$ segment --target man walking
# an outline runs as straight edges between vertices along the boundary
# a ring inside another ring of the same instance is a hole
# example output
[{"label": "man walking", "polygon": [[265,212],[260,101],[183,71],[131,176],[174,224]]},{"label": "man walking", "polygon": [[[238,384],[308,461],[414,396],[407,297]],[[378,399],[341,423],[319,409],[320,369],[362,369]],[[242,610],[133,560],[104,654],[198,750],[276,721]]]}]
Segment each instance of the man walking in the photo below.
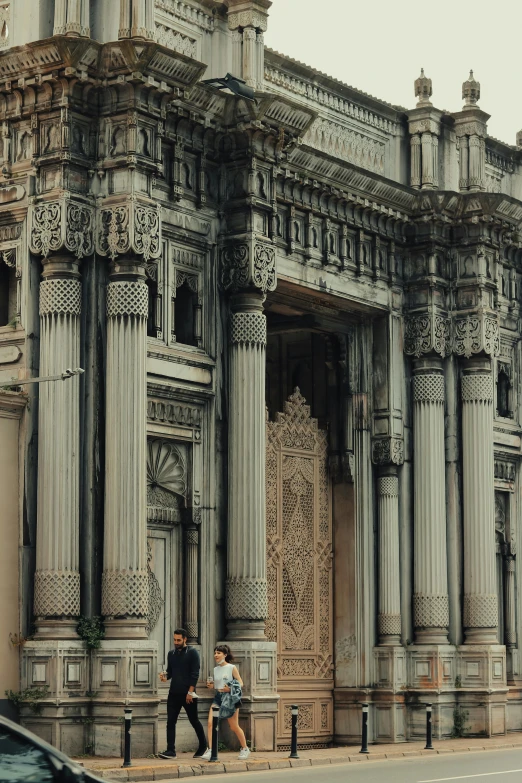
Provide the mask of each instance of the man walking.
[{"label": "man walking", "polygon": [[181,708],[184,707],[189,720],[197,735],[199,744],[194,758],[202,757],[208,747],[203,727],[198,718],[197,697],[195,690],[199,678],[200,668],[200,659],[197,649],[187,646],[187,630],[177,628],[174,632],[174,649],[168,653],[167,666],[167,671],[160,674],[161,682],[171,681],[167,704],[167,749],[158,756],[168,759],[176,758],[175,742],[176,732],[176,725]]}]

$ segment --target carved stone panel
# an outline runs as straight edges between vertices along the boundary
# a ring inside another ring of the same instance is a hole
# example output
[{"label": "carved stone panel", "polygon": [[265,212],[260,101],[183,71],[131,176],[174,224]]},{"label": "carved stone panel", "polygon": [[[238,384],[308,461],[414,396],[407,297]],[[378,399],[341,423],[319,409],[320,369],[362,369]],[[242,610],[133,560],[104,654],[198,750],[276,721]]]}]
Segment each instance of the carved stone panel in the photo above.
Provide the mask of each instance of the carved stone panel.
[{"label": "carved stone panel", "polygon": [[[285,405],[285,412],[277,414],[275,422],[267,422],[267,568],[269,615],[266,626],[267,637],[278,644],[278,680],[281,688],[298,690],[311,713],[307,726],[302,726],[300,741],[313,744],[322,744],[330,740],[334,728],[331,719],[333,698],[332,531],[327,433],[318,428],[317,420],[310,418],[310,409],[297,388]],[[289,727],[280,715],[278,743],[289,743]]]}]

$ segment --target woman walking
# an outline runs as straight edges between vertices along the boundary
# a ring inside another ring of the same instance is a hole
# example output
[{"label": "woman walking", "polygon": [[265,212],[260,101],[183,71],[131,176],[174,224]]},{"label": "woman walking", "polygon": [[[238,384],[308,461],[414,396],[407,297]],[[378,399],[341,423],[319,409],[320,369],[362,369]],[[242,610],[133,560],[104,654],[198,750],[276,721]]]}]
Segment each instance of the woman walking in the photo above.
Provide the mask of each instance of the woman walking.
[{"label": "woman walking", "polygon": [[[228,645],[217,645],[214,650],[214,657],[216,664],[214,670],[213,681],[210,677],[207,681],[207,687],[215,690],[213,705],[221,706],[224,693],[231,693],[231,684],[234,679],[243,688],[243,682],[236,667],[233,663],[233,656]],[[236,736],[240,744],[239,760],[244,760],[249,757],[250,751],[246,743],[245,735],[239,724],[238,720],[240,701],[236,705],[235,713],[228,719],[229,726]],[[208,718],[208,737],[212,738],[212,727],[213,717],[211,705]],[[207,749],[202,758],[209,760],[211,756],[211,750]]]}]

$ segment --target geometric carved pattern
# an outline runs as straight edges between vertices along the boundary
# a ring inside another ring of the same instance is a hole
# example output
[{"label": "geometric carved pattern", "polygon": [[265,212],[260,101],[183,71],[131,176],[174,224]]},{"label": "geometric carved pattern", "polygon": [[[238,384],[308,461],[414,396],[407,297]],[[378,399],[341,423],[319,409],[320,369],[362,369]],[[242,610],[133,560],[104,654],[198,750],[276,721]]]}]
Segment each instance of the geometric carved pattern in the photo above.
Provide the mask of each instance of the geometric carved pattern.
[{"label": "geometric carved pattern", "polygon": [[227,579],[226,586],[226,609],[227,617],[238,619],[263,620],[268,616],[268,609],[267,586],[266,579],[259,578],[239,577]]},{"label": "geometric carved pattern", "polygon": [[401,635],[401,614],[378,614],[378,630],[380,635]]},{"label": "geometric carved pattern", "polygon": [[130,316],[141,318],[148,318],[148,287],[144,282],[138,281],[117,281],[115,282],[110,282],[107,287],[107,317]]},{"label": "geometric carved pattern", "polygon": [[461,392],[463,402],[493,402],[493,378],[491,374],[481,374],[479,375],[466,375],[462,377]]},{"label": "geometric carved pattern", "polygon": [[230,322],[230,344],[252,344],[265,346],[267,341],[267,333],[266,318],[264,314],[260,313],[245,313],[241,312],[232,314]]},{"label": "geometric carved pattern", "polygon": [[52,252],[57,252],[64,248],[72,253],[79,259],[91,255],[93,251],[93,211],[91,207],[66,200],[55,202],[47,202],[31,207],[31,220],[29,240],[30,250],[35,254],[47,257]]},{"label": "geometric carved pattern", "polygon": [[147,469],[147,493],[148,519],[169,522],[181,522],[180,502],[184,499],[187,488],[187,482],[185,462],[180,450],[171,442],[163,439],[152,438],[148,440]]},{"label": "geometric carved pattern", "polygon": [[498,603],[496,595],[476,595],[473,594],[464,596],[464,626],[467,628],[496,628],[498,625]]},{"label": "geometric carved pattern", "polygon": [[449,623],[449,605],[448,596],[439,596],[414,594],[414,624],[416,629],[429,628],[447,628]]},{"label": "geometric carved pattern", "polygon": [[449,319],[438,315],[427,314],[420,316],[406,318],[404,324],[405,331],[404,340],[404,349],[406,354],[414,356],[418,358],[423,354],[433,352],[439,354],[443,357],[447,354],[450,346],[450,324]]},{"label": "geometric carved pattern", "polygon": [[372,460],[375,465],[387,465],[391,464],[400,465],[404,464],[404,442],[401,438],[387,437],[373,439],[372,447]]},{"label": "geometric carved pattern", "polygon": [[72,315],[79,316],[81,312],[81,284],[78,280],[67,278],[54,278],[43,280],[40,284],[40,296],[39,305],[40,315],[55,314]]},{"label": "geometric carved pattern", "polygon": [[414,402],[444,403],[445,395],[444,376],[439,374],[430,374],[428,375],[415,375],[413,379],[413,396]]},{"label": "geometric carved pattern", "polygon": [[105,570],[102,576],[102,614],[106,617],[148,617],[149,609],[149,575],[147,570],[135,572],[131,571],[125,571]]},{"label": "geometric carved pattern", "polygon": [[220,282],[223,289],[229,291],[237,291],[251,287],[255,288],[264,293],[275,290],[277,283],[275,249],[271,246],[260,242],[254,245],[252,257],[249,245],[245,243],[237,243],[223,247],[221,255]]},{"label": "geometric carved pattern", "polygon": [[[309,407],[297,388],[284,405],[284,413],[278,413],[274,421],[267,421],[266,472],[267,534],[267,574],[269,603],[266,633],[268,639],[278,643],[278,680],[286,686],[291,682],[313,703],[299,706],[299,720],[303,730],[313,735],[308,739],[314,741],[313,731],[320,725],[319,717],[324,696],[320,698],[316,688],[329,686],[333,676],[332,531],[327,433],[318,429],[318,421],[312,418]],[[285,734],[288,728],[288,719],[285,705],[284,719],[279,731]]]},{"label": "geometric carved pattern", "polygon": [[387,476],[383,477],[379,477],[378,482],[378,495],[385,496],[398,497],[398,478],[393,476]]},{"label": "geometric carved pattern", "polygon": [[500,347],[499,327],[496,317],[487,316],[483,314],[476,316],[468,316],[464,319],[456,319],[454,323],[454,331],[453,350],[455,354],[469,358],[473,355],[483,352],[493,356],[499,355]]},{"label": "geometric carved pattern", "polygon": [[80,574],[76,571],[35,571],[35,591],[34,614],[38,617],[78,617],[80,613]]},{"label": "geometric carved pattern", "polygon": [[123,255],[131,251],[143,257],[144,261],[148,263],[151,259],[158,258],[161,252],[161,223],[158,207],[147,207],[132,200],[130,203],[114,207],[101,209],[98,214],[98,226],[96,238],[97,244],[97,252],[101,255],[110,257],[113,261],[118,255]]}]

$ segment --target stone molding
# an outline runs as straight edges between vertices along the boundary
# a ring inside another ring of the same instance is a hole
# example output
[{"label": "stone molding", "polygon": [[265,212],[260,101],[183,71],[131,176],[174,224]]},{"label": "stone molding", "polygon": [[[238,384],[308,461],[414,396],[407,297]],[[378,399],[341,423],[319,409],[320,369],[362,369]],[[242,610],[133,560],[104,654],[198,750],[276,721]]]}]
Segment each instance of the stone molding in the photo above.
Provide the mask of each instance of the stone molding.
[{"label": "stone molding", "polygon": [[498,624],[498,600],[496,594],[490,595],[464,594],[464,627],[469,628],[495,628]]},{"label": "stone molding", "polygon": [[146,283],[139,281],[114,281],[108,283],[107,290],[107,301],[106,310],[108,318],[114,318],[122,316],[131,316],[144,319],[148,318],[148,289]]},{"label": "stone molding", "polygon": [[102,613],[104,617],[131,617],[148,618],[149,608],[149,578],[147,570],[131,571],[105,570],[102,576]]},{"label": "stone molding", "polygon": [[421,374],[413,376],[413,402],[439,403],[444,403],[445,397],[445,383],[443,374]]},{"label": "stone molding", "polygon": [[450,319],[443,315],[429,313],[420,315],[407,317],[405,321],[404,350],[407,355],[411,355],[417,358],[424,354],[435,353],[443,357],[449,354],[451,350],[450,327]]},{"label": "stone molding", "polygon": [[385,465],[389,464],[402,465],[404,461],[404,441],[400,438],[392,437],[374,438],[372,446],[372,460],[375,465]]},{"label": "stone molding", "polygon": [[276,261],[276,252],[274,247],[265,243],[255,241],[254,243],[240,242],[228,245],[222,248],[221,257],[220,282],[222,287],[225,291],[236,292],[248,289],[256,289],[265,294],[276,289],[277,284]]},{"label": "stone molding", "polygon": [[414,594],[414,624],[416,629],[431,628],[447,628],[449,624],[449,600],[447,595],[430,595]]},{"label": "stone molding", "polygon": [[142,257],[145,262],[159,257],[161,253],[161,224],[159,206],[144,205],[133,200],[125,204],[98,209],[96,237],[96,252],[114,261],[118,256],[133,253]]},{"label": "stone molding", "polygon": [[461,392],[462,402],[492,402],[494,398],[493,379],[492,374],[474,374],[472,375],[463,375],[461,385]]},{"label": "stone molding", "polygon": [[226,613],[228,619],[265,620],[268,616],[267,578],[233,577],[235,578],[228,578],[226,584]]},{"label": "stone molding", "polygon": [[60,201],[50,201],[31,206],[29,214],[29,246],[32,253],[47,258],[50,253],[57,253],[63,250],[67,250],[79,259],[89,256],[93,253],[94,247],[93,243],[94,209],[87,205],[64,199]]},{"label": "stone molding", "polygon": [[71,278],[50,278],[41,280],[39,294],[39,310],[40,316],[53,315],[51,314],[78,316],[81,314],[81,281]]},{"label": "stone molding", "polygon": [[232,345],[237,344],[245,344],[266,346],[267,342],[267,329],[266,318],[263,313],[249,313],[241,312],[231,314],[230,329],[230,342]]},{"label": "stone molding", "polygon": [[34,591],[34,613],[36,617],[77,617],[80,613],[80,575],[78,571],[59,571],[37,570],[35,574]]},{"label": "stone molding", "polygon": [[500,351],[500,339],[498,322],[496,316],[480,313],[474,316],[469,315],[463,319],[456,318],[454,322],[453,351],[456,355],[469,358],[473,355],[483,353],[496,357]]}]

